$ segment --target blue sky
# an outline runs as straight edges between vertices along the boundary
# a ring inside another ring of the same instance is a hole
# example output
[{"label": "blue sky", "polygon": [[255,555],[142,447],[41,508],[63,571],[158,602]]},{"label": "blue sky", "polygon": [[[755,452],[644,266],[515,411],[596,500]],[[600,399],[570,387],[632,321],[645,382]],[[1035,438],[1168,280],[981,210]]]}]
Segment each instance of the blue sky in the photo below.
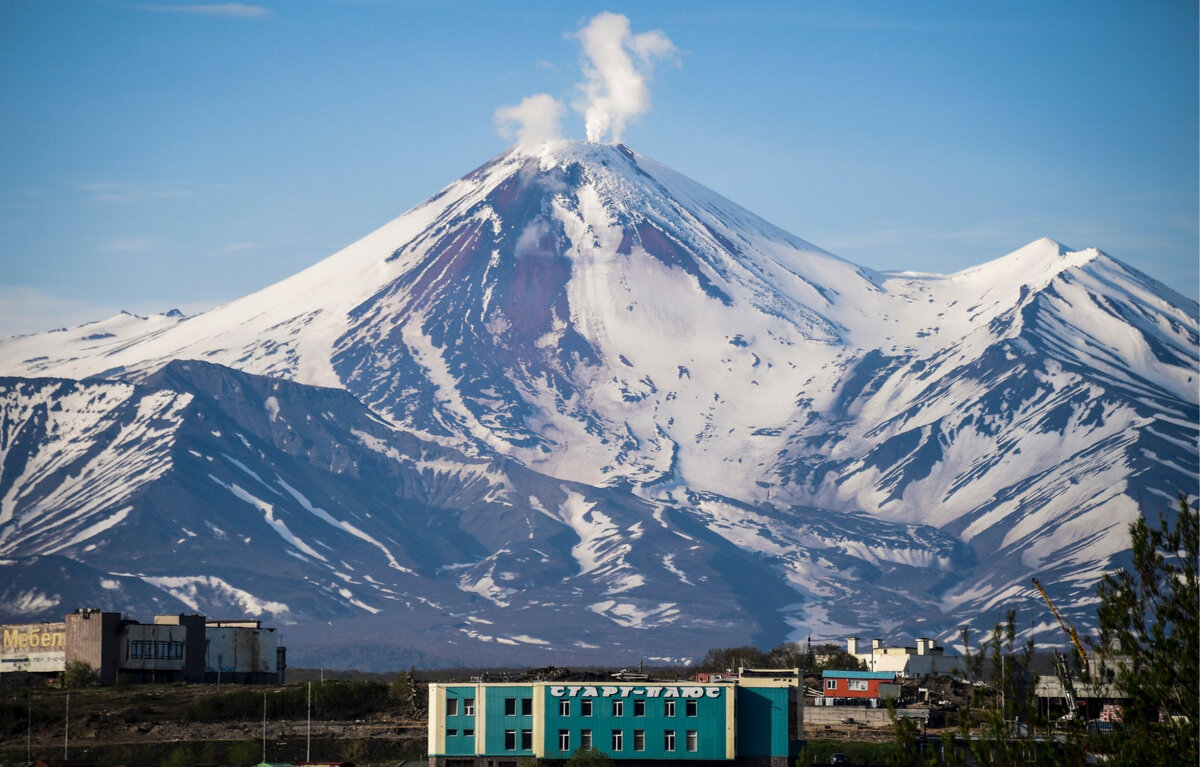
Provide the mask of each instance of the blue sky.
[{"label": "blue sky", "polygon": [[[542,91],[570,104],[581,80],[579,30],[601,10],[626,14],[635,33],[661,29],[679,53],[654,71],[651,110],[626,129],[622,140],[803,238],[870,268],[949,272],[995,258],[1045,235],[1077,248],[1098,247],[1194,298],[1198,291],[1198,10],[1191,0],[1131,2],[645,2],[631,3],[357,0],[242,1],[0,0],[0,334],[35,331],[130,311],[200,310],[244,295],[306,267],[383,224],[507,147],[492,119],[496,109]],[[568,137],[584,138],[582,117],[570,111],[563,126]]]}]

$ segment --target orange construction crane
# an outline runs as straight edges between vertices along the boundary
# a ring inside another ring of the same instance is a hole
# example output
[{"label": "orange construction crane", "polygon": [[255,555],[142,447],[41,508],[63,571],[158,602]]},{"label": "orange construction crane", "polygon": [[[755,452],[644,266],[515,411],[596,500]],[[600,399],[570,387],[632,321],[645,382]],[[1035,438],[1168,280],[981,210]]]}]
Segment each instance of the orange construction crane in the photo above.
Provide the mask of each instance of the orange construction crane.
[{"label": "orange construction crane", "polygon": [[1031,580],[1047,605],[1073,643],[1077,651],[1082,663],[1082,667],[1085,673],[1089,670],[1089,659],[1082,642],[1075,629],[1059,612],[1036,577]]}]

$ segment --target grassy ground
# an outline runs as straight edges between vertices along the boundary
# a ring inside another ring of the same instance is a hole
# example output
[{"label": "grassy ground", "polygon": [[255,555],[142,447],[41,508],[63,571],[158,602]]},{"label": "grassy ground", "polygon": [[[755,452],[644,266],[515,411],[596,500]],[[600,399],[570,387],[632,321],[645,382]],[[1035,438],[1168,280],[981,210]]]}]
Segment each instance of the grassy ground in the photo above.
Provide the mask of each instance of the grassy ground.
[{"label": "grassy ground", "polygon": [[64,690],[37,688],[0,690],[0,765],[26,764],[27,755],[55,764],[63,763],[65,742],[70,760],[85,760],[98,765],[251,765],[263,760],[265,706],[265,742],[268,761],[303,760],[311,742],[312,759],[353,761],[361,765],[394,765],[402,761],[424,761],[426,745],[425,703],[419,686],[414,696],[403,679],[397,682],[329,680],[312,686],[312,724],[308,723],[309,685],[265,686],[166,685]]}]

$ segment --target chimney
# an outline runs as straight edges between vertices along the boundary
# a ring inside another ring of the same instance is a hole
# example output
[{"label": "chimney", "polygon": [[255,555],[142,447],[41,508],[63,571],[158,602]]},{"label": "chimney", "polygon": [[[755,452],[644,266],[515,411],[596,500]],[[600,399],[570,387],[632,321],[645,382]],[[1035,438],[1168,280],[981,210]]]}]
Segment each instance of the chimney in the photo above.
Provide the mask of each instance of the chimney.
[{"label": "chimney", "polygon": [[872,639],[871,648],[873,653],[881,652],[883,648],[881,639],[876,638]]},{"label": "chimney", "polygon": [[923,655],[927,654],[931,640],[927,638],[917,638],[917,655]]},{"label": "chimney", "polygon": [[851,655],[858,655],[858,642],[859,641],[857,637],[847,637],[847,652]]}]

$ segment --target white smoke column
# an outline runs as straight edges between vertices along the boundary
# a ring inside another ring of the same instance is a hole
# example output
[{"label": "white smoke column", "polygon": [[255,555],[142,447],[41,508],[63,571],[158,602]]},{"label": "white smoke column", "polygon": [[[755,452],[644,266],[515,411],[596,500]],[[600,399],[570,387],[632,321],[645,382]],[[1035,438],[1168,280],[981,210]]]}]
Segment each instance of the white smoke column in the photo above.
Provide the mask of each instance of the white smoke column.
[{"label": "white smoke column", "polygon": [[518,105],[501,107],[496,110],[493,118],[498,127],[500,134],[505,138],[516,138],[519,144],[529,145],[560,138],[560,123],[564,110],[563,104],[549,94],[541,93],[524,98]]},{"label": "white smoke column", "polygon": [[610,134],[613,142],[619,142],[627,124],[650,108],[650,94],[647,82],[657,61],[675,55],[675,45],[660,30],[632,35],[629,19],[623,15],[606,12],[596,15],[578,34],[585,58],[583,69],[586,80],[582,85],[585,100],[574,107],[584,115],[588,141],[601,141]]}]

